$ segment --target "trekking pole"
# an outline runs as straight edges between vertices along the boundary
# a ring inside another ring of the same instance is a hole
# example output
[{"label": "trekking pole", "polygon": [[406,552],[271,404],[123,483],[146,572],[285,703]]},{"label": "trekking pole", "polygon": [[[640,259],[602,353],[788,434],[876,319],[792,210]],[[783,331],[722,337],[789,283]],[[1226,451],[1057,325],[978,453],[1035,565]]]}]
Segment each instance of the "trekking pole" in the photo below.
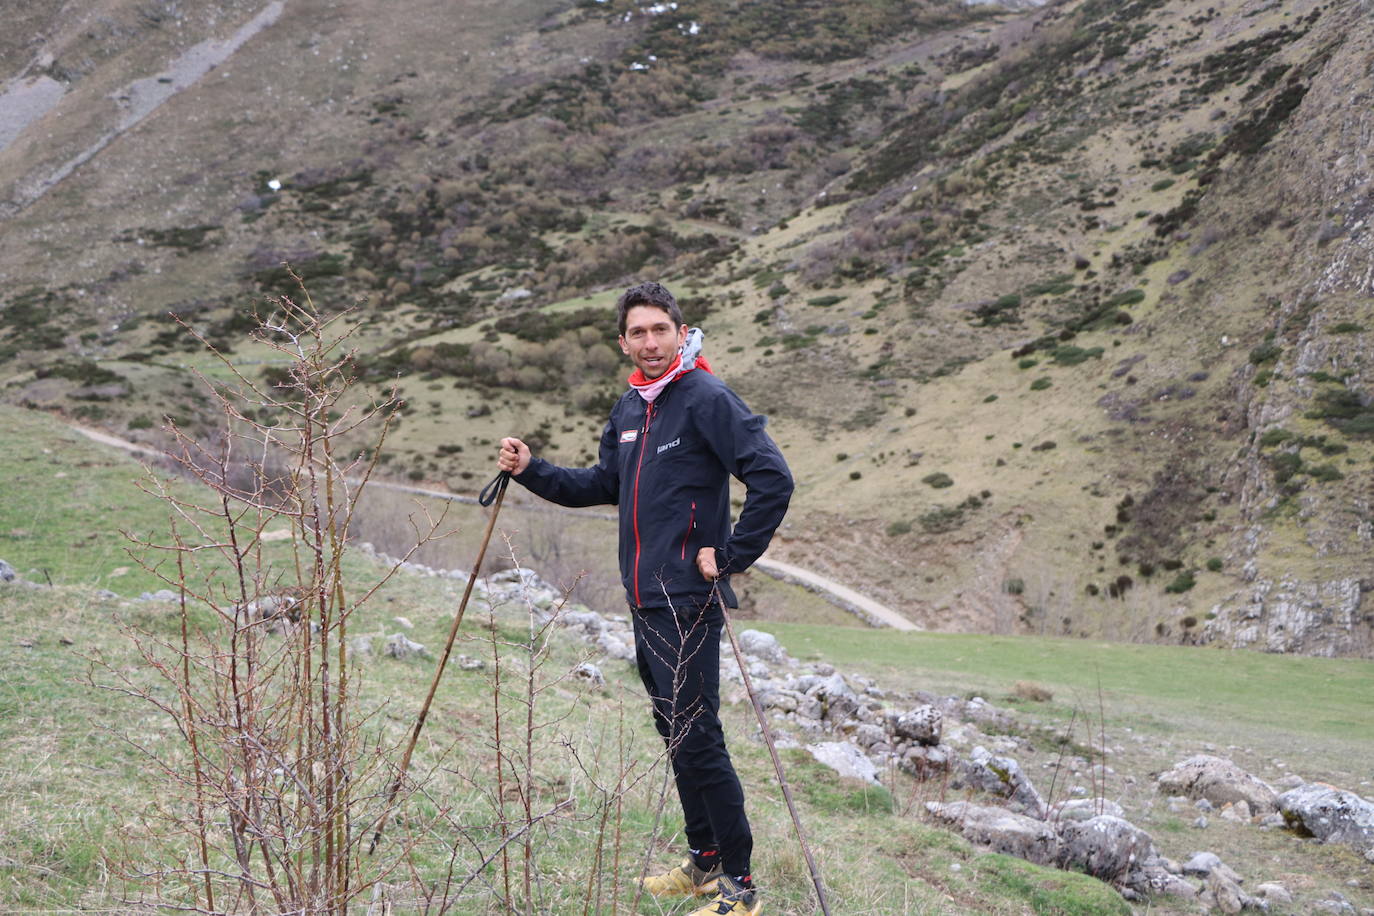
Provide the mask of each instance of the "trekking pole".
[{"label": "trekking pole", "polygon": [[750,676],[732,626],[729,613],[720,597],[717,585],[713,584],[713,596],[722,613],[724,624],[740,670],[745,688],[755,712],[768,749],[810,873],[818,898],[819,905],[824,916],[830,916],[828,905],[823,883],[809,845],[786,779],[773,736],[762,706],[753,689]]},{"label": "trekking pole", "polygon": [[453,647],[465,610],[485,556],[511,475],[506,471],[501,471],[481,492],[478,503],[485,507],[494,504],[478,554],[447,638],[447,642],[403,756],[399,771],[389,791],[386,804],[368,848],[369,856],[375,851],[392,810],[392,806],[407,773],[410,761]]}]

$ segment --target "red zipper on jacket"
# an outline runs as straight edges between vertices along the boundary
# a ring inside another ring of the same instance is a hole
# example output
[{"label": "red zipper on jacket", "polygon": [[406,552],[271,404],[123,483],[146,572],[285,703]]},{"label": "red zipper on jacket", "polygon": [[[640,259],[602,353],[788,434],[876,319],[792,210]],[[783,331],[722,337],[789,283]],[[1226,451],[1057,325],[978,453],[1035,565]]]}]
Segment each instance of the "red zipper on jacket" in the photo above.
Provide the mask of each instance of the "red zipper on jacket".
[{"label": "red zipper on jacket", "polygon": [[689,537],[694,525],[694,521],[696,504],[694,500],[691,504],[691,512],[689,516],[689,522],[682,542],[681,551],[681,560],[686,558],[685,552]]},{"label": "red zipper on jacket", "polygon": [[638,503],[640,472],[642,461],[647,443],[647,436],[653,413],[653,405],[651,401],[647,405],[643,428],[640,434],[640,448],[638,456],[633,487],[632,510],[632,525],[635,543],[635,550],[633,576],[633,588],[636,607],[642,606],[639,585],[639,571],[641,551],[641,543],[638,524]]}]

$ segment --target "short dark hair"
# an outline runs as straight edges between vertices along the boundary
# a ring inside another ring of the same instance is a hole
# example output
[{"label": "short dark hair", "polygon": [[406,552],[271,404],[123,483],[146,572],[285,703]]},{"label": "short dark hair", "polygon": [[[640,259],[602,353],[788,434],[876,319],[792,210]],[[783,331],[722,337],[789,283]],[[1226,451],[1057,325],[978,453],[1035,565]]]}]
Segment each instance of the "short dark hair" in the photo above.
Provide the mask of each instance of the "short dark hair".
[{"label": "short dark hair", "polygon": [[619,333],[623,336],[626,329],[627,313],[631,308],[641,305],[651,306],[663,310],[672,321],[675,327],[681,326],[684,322],[683,316],[675,298],[667,288],[656,282],[646,282],[630,287],[617,300],[617,316]]}]

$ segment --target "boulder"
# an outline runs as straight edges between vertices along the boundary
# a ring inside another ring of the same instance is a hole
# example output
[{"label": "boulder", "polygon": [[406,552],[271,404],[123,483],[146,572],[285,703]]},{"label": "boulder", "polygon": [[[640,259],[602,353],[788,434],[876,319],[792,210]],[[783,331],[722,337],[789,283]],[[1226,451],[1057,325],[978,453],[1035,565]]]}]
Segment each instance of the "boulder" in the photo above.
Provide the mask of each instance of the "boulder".
[{"label": "boulder", "polygon": [[983,791],[1011,799],[1014,806],[1034,817],[1044,819],[1048,814],[1048,806],[1015,760],[1009,757],[992,755],[985,747],[976,746],[964,766],[964,771],[969,783]]},{"label": "boulder", "polygon": [[8,583],[13,581],[17,578],[17,574],[12,566],[2,559],[0,559],[0,582]]},{"label": "boulder", "polygon": [[1183,874],[1204,877],[1209,874],[1216,868],[1222,864],[1221,859],[1213,852],[1201,851],[1194,854],[1182,867]]},{"label": "boulder", "polygon": [[925,705],[899,715],[891,725],[897,737],[917,742],[923,745],[932,746],[939,744],[943,733],[943,715],[940,710],[931,705]]},{"label": "boulder", "polygon": [[1251,812],[1262,815],[1276,811],[1278,796],[1270,786],[1226,759],[1205,754],[1190,757],[1159,776],[1157,781],[1161,791],[1173,795],[1185,795],[1193,799],[1204,798],[1216,807],[1243,801],[1247,803]]},{"label": "boulder", "polygon": [[1172,870],[1169,861],[1160,857],[1154,857],[1143,862],[1140,868],[1130,871],[1122,885],[1131,890],[1144,899],[1162,895],[1184,898],[1195,898],[1199,889]]},{"label": "boulder", "polygon": [[878,770],[872,761],[856,746],[846,741],[836,741],[807,745],[806,748],[817,761],[835,770],[841,777],[862,780],[871,784],[878,784]]},{"label": "boulder", "polygon": [[421,655],[426,655],[427,651],[425,646],[411,640],[402,633],[398,632],[387,637],[385,651],[388,656],[402,660]]},{"label": "boulder", "polygon": [[949,749],[943,746],[926,746],[918,744],[907,748],[898,763],[902,770],[919,779],[925,779],[948,770],[954,755]]},{"label": "boulder", "polygon": [[1309,783],[1284,793],[1278,797],[1278,808],[1289,828],[1315,837],[1324,843],[1339,843],[1351,846],[1368,861],[1374,862],[1374,804],[1353,793],[1341,790],[1322,783]]},{"label": "boulder", "polygon": [[1054,865],[1060,855],[1060,840],[1054,830],[1045,822],[998,807],[984,806],[960,801],[951,803],[929,802],[925,806],[935,819],[956,829],[969,841],[989,848],[995,852],[1010,855],[1043,865]]},{"label": "boulder", "polygon": [[1081,871],[1110,883],[1120,882],[1131,872],[1157,855],[1150,835],[1122,818],[1110,815],[1100,815],[1084,821],[1065,821],[1060,826],[1061,845],[1058,863],[1061,868]]},{"label": "boulder", "polygon": [[756,657],[772,664],[785,664],[788,658],[787,654],[776,638],[768,633],[747,628],[738,634],[738,641],[742,652]]}]

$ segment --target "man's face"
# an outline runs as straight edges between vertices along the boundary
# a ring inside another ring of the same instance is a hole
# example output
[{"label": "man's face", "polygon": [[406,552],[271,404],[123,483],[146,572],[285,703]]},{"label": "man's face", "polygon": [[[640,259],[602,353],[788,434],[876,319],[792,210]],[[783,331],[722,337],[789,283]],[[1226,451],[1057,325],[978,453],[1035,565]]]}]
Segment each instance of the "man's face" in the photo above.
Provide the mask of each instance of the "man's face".
[{"label": "man's face", "polygon": [[684,340],[688,329],[686,325],[675,326],[665,310],[649,305],[637,305],[630,308],[626,314],[625,332],[618,338],[621,349],[642,373],[646,379],[653,380],[662,375],[673,361]]}]

